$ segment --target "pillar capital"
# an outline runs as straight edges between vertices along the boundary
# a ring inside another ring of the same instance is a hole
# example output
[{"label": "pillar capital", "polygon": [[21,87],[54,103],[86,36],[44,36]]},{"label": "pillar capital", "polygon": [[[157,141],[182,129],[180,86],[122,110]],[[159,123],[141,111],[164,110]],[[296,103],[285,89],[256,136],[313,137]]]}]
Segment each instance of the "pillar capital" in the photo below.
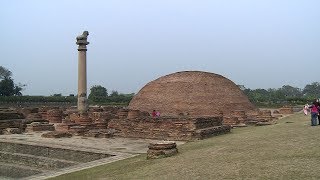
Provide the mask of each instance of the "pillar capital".
[{"label": "pillar capital", "polygon": [[76,43],[78,46],[78,51],[87,51],[87,49],[86,45],[90,44],[89,43],[87,40],[87,38],[89,34],[89,32],[88,31],[84,31],[82,35],[77,36],[76,39],[77,40]]}]

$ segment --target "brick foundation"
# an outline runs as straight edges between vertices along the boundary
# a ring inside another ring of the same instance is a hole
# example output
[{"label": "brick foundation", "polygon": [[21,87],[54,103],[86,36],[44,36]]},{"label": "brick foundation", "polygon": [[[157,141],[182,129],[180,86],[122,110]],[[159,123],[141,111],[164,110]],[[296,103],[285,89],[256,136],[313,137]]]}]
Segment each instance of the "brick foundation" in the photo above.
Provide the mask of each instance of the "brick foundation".
[{"label": "brick foundation", "polygon": [[53,124],[44,123],[34,122],[32,123],[27,125],[26,132],[32,132],[47,131],[53,131],[55,130],[55,126],[54,128]]},{"label": "brick foundation", "polygon": [[279,113],[285,115],[289,114],[293,114],[294,112],[292,107],[284,107],[279,109]]},{"label": "brick foundation", "polygon": [[144,118],[128,119],[114,119],[109,122],[108,127],[116,130],[115,136],[138,138],[145,138],[167,140],[186,140],[201,139],[220,134],[230,132],[230,126],[222,125],[222,117],[215,117],[193,118],[166,117],[157,118],[145,117]]}]

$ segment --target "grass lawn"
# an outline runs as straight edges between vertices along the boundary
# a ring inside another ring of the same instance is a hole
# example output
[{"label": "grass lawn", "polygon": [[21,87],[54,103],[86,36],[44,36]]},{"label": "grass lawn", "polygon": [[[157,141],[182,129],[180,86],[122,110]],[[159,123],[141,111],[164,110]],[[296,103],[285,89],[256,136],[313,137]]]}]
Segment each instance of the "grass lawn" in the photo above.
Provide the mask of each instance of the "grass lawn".
[{"label": "grass lawn", "polygon": [[295,115],[279,120],[277,125],[258,127],[252,127],[233,129],[230,134],[214,137],[205,140],[190,142],[178,147],[180,153],[173,157],[155,160],[146,160],[145,154],[132,158],[101,166],[73,173],[60,176],[53,179],[141,179],[235,179],[320,179],[320,126],[310,127],[310,117],[299,114]]}]

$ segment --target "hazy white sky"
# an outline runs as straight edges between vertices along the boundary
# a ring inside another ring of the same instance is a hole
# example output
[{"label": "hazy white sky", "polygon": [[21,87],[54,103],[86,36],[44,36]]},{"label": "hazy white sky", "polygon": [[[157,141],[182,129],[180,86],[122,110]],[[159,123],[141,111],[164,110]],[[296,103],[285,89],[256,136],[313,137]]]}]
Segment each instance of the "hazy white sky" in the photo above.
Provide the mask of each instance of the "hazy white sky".
[{"label": "hazy white sky", "polygon": [[27,84],[26,90],[22,93],[30,95],[77,94],[77,46],[74,38],[85,30],[89,30],[87,58],[88,80],[88,89],[93,85],[102,85],[110,91],[116,90],[122,93],[138,92],[146,83],[166,74],[187,70],[201,70],[220,74],[232,80],[237,84],[242,84],[250,88],[277,88],[287,84],[302,88],[308,83],[320,81],[319,69],[320,65],[320,0],[151,0],[113,0],[101,1],[93,0],[89,1],[77,0],[2,0],[0,8],[0,47],[1,51],[0,64],[13,72],[13,77],[16,82]]}]

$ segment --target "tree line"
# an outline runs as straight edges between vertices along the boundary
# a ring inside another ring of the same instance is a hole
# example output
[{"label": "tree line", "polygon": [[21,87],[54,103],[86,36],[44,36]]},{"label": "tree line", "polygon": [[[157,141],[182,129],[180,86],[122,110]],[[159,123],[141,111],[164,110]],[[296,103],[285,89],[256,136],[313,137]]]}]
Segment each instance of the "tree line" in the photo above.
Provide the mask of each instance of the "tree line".
[{"label": "tree line", "polygon": [[[77,97],[72,94],[68,96],[64,96],[61,94],[55,94],[48,96],[23,96],[22,93],[23,88],[27,86],[20,83],[16,84],[12,76],[12,72],[6,68],[0,65],[0,103],[12,103],[29,102],[31,103],[38,102],[42,103],[47,102],[56,102],[77,103]],[[91,87],[89,97],[89,104],[107,104],[124,105],[128,105],[135,93],[127,94],[118,93],[118,91],[111,91],[109,96],[107,89],[99,85],[94,85],[96,86]]]},{"label": "tree line", "polygon": [[88,97],[89,101],[89,102],[101,104],[110,104],[114,103],[119,104],[124,104],[128,105],[134,95],[134,93],[126,94],[122,94],[117,91],[114,90],[109,94],[107,89],[104,87],[100,85],[95,85],[90,88],[90,93]]},{"label": "tree line", "polygon": [[[110,95],[107,93],[107,89],[101,86],[93,86],[90,91],[89,98],[88,97],[89,103],[89,104],[108,105],[128,105],[134,95],[134,93],[128,94],[123,94],[119,93],[116,91],[112,91]],[[64,96],[61,94],[52,94],[54,95],[46,96],[18,96],[14,95],[6,96],[0,96],[0,103],[22,103],[20,102],[29,103],[41,103],[50,102],[69,103],[76,104],[77,100],[77,96],[73,95]]]},{"label": "tree line", "polygon": [[239,85],[240,89],[246,94],[251,102],[259,106],[270,106],[293,105],[301,105],[312,102],[315,98],[320,98],[320,83],[318,82],[314,82],[310,84],[308,84],[302,89],[288,85],[285,85],[280,88],[276,88],[262,89],[260,88],[256,89],[252,89],[246,88],[242,85]]},{"label": "tree line", "polygon": [[[314,82],[307,85],[302,89],[288,85],[285,85],[280,88],[276,88],[262,89],[261,88],[255,89],[246,88],[246,87],[242,85],[238,85],[241,90],[247,95],[250,101],[258,106],[270,106],[293,105],[300,105],[312,102],[316,98],[320,98],[320,82]],[[73,95],[66,96],[62,96],[62,94],[54,94],[50,96],[22,96],[22,90],[26,85],[20,83],[16,84],[12,77],[12,72],[4,67],[0,66],[0,102],[17,102],[15,103],[23,102],[60,102],[77,103],[77,97]],[[130,102],[135,93],[127,94],[117,93],[119,92],[114,90],[109,93],[107,89],[100,85],[95,85],[90,88],[90,93],[88,97],[90,104],[121,104],[126,105]]]}]

